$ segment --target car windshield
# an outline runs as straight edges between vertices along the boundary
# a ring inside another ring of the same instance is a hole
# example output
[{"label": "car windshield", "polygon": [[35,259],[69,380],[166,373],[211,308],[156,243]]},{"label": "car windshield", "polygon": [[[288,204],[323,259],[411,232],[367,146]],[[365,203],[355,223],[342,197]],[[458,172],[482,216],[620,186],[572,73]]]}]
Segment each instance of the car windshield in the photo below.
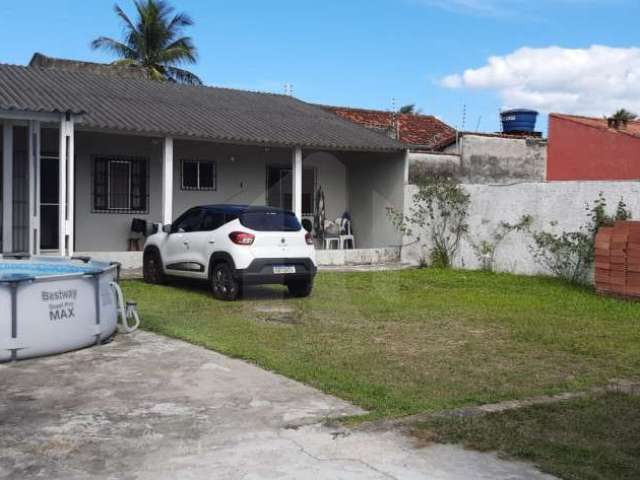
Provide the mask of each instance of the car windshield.
[{"label": "car windshield", "polygon": [[292,212],[280,211],[247,211],[242,214],[239,219],[242,225],[253,230],[260,231],[300,231],[302,227],[296,216]]}]

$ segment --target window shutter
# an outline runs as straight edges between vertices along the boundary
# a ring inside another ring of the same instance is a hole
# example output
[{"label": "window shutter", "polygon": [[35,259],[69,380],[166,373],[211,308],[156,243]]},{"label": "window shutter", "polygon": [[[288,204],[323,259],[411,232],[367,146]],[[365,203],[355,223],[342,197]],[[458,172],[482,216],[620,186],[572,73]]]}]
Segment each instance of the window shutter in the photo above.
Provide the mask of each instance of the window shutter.
[{"label": "window shutter", "polygon": [[108,190],[107,186],[108,180],[107,170],[108,160],[104,158],[95,158],[94,175],[94,206],[93,204],[94,211],[100,211],[108,209]]},{"label": "window shutter", "polygon": [[132,161],[131,195],[131,209],[135,211],[146,211],[147,207],[147,163],[145,159],[137,159]]}]

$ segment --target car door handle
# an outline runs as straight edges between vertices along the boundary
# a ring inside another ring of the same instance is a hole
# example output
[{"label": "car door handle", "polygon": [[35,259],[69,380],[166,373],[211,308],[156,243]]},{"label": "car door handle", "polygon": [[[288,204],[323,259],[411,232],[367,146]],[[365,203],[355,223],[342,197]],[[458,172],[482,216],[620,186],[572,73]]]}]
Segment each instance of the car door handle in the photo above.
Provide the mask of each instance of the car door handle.
[{"label": "car door handle", "polygon": [[215,244],[215,240],[209,240],[209,242],[207,243],[211,244]]}]

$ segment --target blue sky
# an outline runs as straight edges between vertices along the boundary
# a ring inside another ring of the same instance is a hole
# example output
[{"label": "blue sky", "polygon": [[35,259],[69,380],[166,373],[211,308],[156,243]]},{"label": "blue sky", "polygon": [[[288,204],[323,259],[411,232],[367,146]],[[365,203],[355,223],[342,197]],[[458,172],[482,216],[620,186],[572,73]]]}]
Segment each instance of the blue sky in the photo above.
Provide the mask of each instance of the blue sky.
[{"label": "blue sky", "polygon": [[[426,113],[434,114],[453,125],[461,126],[463,105],[467,111],[466,129],[497,130],[499,108],[521,106],[599,115],[614,107],[640,108],[640,49],[637,49],[640,2],[636,0],[284,0],[239,0],[233,1],[185,0],[172,2],[177,9],[188,12],[197,23],[190,32],[199,48],[200,62],[192,69],[209,84],[256,90],[283,92],[283,83],[292,83],[295,95],[307,101],[390,110],[396,97],[398,104],[415,103]],[[113,0],[31,0],[20,2],[4,2],[0,7],[0,62],[24,64],[36,50],[48,55],[107,62],[111,57],[89,49],[89,42],[98,35],[120,36],[121,28],[112,10]],[[131,0],[117,2],[131,13]],[[593,44],[612,48],[592,50]]]}]

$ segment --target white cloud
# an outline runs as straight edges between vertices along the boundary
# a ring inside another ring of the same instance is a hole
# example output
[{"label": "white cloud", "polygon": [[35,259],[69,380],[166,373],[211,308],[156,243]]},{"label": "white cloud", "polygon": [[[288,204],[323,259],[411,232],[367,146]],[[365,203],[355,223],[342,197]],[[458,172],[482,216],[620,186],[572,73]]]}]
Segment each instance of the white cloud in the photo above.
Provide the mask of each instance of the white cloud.
[{"label": "white cloud", "polygon": [[602,115],[610,113],[619,108],[625,108],[640,112],[640,48],[616,48],[596,45],[586,49],[570,49],[557,47],[537,48],[522,48],[508,55],[490,57],[485,65],[476,69],[469,69],[460,74],[449,75],[440,80],[440,84],[447,88],[487,89],[497,91],[506,107],[520,107],[533,108],[546,112],[554,111],[590,115]]}]

